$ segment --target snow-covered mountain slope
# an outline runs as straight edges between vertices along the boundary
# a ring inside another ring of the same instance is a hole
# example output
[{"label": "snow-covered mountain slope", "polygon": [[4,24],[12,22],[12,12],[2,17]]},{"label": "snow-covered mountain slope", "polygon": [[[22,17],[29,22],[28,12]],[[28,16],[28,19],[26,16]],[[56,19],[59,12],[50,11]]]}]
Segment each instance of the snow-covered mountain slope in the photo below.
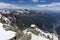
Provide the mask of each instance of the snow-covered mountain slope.
[{"label": "snow-covered mountain slope", "polygon": [[[49,32],[46,33],[46,32],[42,31],[41,29],[38,28],[37,27],[36,25],[31,25],[32,26],[27,28],[27,26],[21,20],[18,20],[19,18],[15,17],[14,15],[7,15],[7,14],[6,15],[4,14],[4,15],[2,15],[0,14],[0,40],[9,40],[10,39],[10,40],[58,40],[58,35],[55,34],[55,33],[49,33]],[[4,15],[5,15],[5,16]]]},{"label": "snow-covered mountain slope", "polygon": [[56,35],[53,33],[47,33],[43,31],[36,27],[32,28],[32,27],[28,28],[22,32],[25,34],[30,35],[31,35],[31,40],[58,40],[58,35]]},{"label": "snow-covered mountain slope", "polygon": [[17,32],[9,31],[11,30],[7,31],[3,28],[3,24],[1,22],[0,24],[0,40],[8,40],[14,37],[16,33]]},{"label": "snow-covered mountain slope", "polygon": [[[15,25],[15,23],[12,23],[17,21],[14,21],[14,20],[17,20],[11,16],[11,17],[10,16],[9,17],[5,17],[4,15],[0,14],[0,40],[18,40],[19,39],[18,37],[21,37],[22,34],[23,34],[20,29]],[[8,15],[7,16],[8,16]],[[12,20],[13,20],[13,21]],[[16,38],[16,39],[15,39]]]},{"label": "snow-covered mountain slope", "polygon": [[[8,40],[12,38],[16,35],[16,32],[8,30],[7,32],[4,27],[3,28],[4,24],[5,24],[9,22],[10,23],[9,19],[8,19],[0,14],[0,21],[3,21],[4,20],[6,23],[2,24],[4,23],[0,22],[0,40]],[[1,20],[1,19],[2,19],[2,20]]]}]

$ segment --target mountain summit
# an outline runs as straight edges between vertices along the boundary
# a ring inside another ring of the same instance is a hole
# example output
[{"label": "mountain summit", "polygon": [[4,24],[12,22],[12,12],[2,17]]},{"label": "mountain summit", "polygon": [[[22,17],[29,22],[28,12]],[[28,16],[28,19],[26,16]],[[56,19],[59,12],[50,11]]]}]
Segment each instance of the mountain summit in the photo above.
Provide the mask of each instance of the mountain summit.
[{"label": "mountain summit", "polygon": [[[34,26],[34,27],[30,27],[30,28],[28,28],[22,32],[25,34],[25,36],[23,36],[23,38],[21,40],[58,40],[58,36],[55,35],[54,33],[45,32],[43,31],[34,25],[37,26],[32,24],[31,26]],[[28,37],[27,37],[28,36]],[[25,38],[25,39],[24,38]],[[30,39],[29,39],[30,38]]]}]

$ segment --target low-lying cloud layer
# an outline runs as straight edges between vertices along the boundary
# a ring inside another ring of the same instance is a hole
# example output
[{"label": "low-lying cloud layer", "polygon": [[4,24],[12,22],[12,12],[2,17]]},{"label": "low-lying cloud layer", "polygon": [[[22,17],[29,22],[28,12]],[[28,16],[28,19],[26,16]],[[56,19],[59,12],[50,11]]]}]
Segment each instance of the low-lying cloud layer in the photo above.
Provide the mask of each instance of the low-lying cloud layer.
[{"label": "low-lying cloud layer", "polygon": [[[55,10],[60,11],[60,3],[55,3],[57,2],[53,3],[47,4],[42,4],[38,5],[40,4],[34,5],[38,8],[35,9],[42,10]],[[13,4],[6,3],[2,2],[0,2],[0,9],[4,8],[15,9],[25,9],[25,7],[20,6]],[[34,8],[33,7],[33,9],[34,9]]]},{"label": "low-lying cloud layer", "polygon": [[52,4],[48,4],[36,5],[36,6],[42,9],[53,10],[60,10],[60,3],[50,3]]},{"label": "low-lying cloud layer", "polygon": [[0,3],[0,8],[6,8],[17,9],[21,8],[23,7],[12,4],[1,2]]}]

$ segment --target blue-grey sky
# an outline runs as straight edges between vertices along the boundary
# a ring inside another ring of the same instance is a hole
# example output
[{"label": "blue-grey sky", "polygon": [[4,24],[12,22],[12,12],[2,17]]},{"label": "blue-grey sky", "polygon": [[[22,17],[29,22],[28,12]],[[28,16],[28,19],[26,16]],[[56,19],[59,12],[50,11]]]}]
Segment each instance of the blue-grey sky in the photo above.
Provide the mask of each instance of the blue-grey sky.
[{"label": "blue-grey sky", "polygon": [[31,9],[29,8],[33,9],[44,10],[46,9],[49,10],[60,10],[60,0],[0,0],[0,8],[28,8]]}]

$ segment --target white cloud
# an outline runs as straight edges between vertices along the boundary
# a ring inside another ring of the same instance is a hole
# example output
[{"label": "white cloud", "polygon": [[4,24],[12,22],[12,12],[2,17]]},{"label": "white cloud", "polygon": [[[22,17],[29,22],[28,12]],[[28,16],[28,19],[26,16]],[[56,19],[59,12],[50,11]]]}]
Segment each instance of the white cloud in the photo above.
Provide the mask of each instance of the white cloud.
[{"label": "white cloud", "polygon": [[39,0],[31,0],[34,2],[39,2]]},{"label": "white cloud", "polygon": [[14,9],[15,8],[16,9],[21,8],[23,7],[12,4],[0,2],[0,8],[10,8]]},{"label": "white cloud", "polygon": [[44,0],[31,0],[34,2],[47,2]]},{"label": "white cloud", "polygon": [[60,3],[50,3],[52,4],[48,4],[36,5],[37,6],[41,9],[53,10],[60,10]]}]

